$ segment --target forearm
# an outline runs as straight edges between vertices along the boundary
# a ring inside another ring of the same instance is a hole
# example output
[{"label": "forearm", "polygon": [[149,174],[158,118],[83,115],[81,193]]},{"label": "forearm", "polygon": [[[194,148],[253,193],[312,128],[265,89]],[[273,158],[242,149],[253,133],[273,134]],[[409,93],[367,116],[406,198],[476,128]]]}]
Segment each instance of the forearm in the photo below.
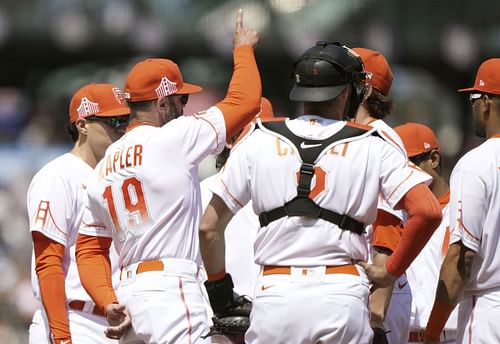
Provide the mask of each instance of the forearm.
[{"label": "forearm", "polygon": [[231,137],[237,134],[247,123],[251,121],[260,110],[261,92],[261,81],[253,50],[250,45],[244,45],[234,49],[234,69],[226,97],[215,105],[223,112],[226,128],[226,137]]},{"label": "forearm", "polygon": [[41,232],[33,232],[32,237],[34,245],[35,263],[35,268],[38,278],[42,302],[48,319],[50,329],[54,339],[59,340],[59,339],[66,340],[71,338],[66,302],[65,287],[65,278],[62,265],[65,249],[64,245],[58,243],[46,237]]},{"label": "forearm", "polygon": [[[393,285],[390,285],[386,287],[375,287],[372,291],[370,295],[369,305],[370,313],[370,323],[371,327],[376,327],[385,328],[384,325],[385,316],[391,300],[393,289]],[[379,252],[375,247],[375,253],[373,259],[373,264],[378,265],[383,265],[388,260],[390,256],[390,252]]]},{"label": "forearm", "polygon": [[101,309],[103,313],[106,313],[106,308],[109,304],[118,303],[112,284],[112,278],[111,265],[109,257],[109,248],[111,243],[111,239],[84,235],[79,234],[77,239],[76,254],[79,275],[82,285],[96,304],[97,307]]},{"label": "forearm", "polygon": [[410,190],[399,203],[408,213],[408,220],[405,225],[399,245],[386,263],[386,268],[388,272],[397,277],[401,276],[420,252],[432,235],[440,223],[442,218],[440,207],[438,202],[429,189],[424,184],[419,184]]},{"label": "forearm", "polygon": [[434,304],[429,319],[426,330],[426,338],[430,340],[435,340],[439,339],[439,334],[443,329],[451,313],[458,302],[460,297],[469,278],[473,260],[475,253],[467,249],[459,243],[453,243],[450,247],[442,265],[439,278]]},{"label": "forearm", "polygon": [[55,340],[66,340],[71,338],[66,302],[65,285],[65,277],[61,265],[58,266],[48,267],[52,272],[37,269],[37,274],[39,279],[39,283],[42,302],[45,311],[47,315],[50,330]]},{"label": "forearm", "polygon": [[205,268],[209,275],[217,274],[225,271],[225,243],[224,232],[226,227],[233,215],[222,199],[218,195],[214,194],[202,217],[199,231],[200,245],[200,249]]}]

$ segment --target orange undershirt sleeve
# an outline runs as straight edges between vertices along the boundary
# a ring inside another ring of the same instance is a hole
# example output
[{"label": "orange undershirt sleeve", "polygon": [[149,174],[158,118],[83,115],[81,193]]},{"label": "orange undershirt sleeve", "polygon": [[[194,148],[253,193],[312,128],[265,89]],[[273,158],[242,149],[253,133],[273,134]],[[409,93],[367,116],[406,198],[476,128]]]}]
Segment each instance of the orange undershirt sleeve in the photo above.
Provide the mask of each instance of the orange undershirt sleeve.
[{"label": "orange undershirt sleeve", "polygon": [[425,333],[425,339],[431,341],[440,341],[440,335],[445,325],[455,306],[449,305],[440,301],[441,300],[436,300],[435,302],[429,318]]},{"label": "orange undershirt sleeve", "polygon": [[402,233],[403,223],[400,219],[393,215],[383,210],[379,209],[377,213],[377,216],[376,220],[373,224],[373,247],[381,247],[390,250],[394,252],[400,241]]},{"label": "orange undershirt sleeve", "polygon": [[106,314],[106,306],[113,303],[118,303],[117,298],[112,285],[112,278],[111,265],[109,257],[109,249],[111,245],[112,239],[105,237],[90,236],[79,234],[77,238],[76,251],[76,257],[81,283],[96,304],[96,306]]},{"label": "orange undershirt sleeve", "polygon": [[56,343],[66,340],[71,340],[69,322],[67,312],[65,288],[65,278],[62,266],[62,261],[64,256],[65,246],[54,241],[48,238],[40,232],[34,231],[32,237],[34,245],[35,259],[36,266],[35,268],[38,278],[42,302],[47,316],[51,333]]},{"label": "orange undershirt sleeve", "polygon": [[442,216],[439,203],[426,185],[422,183],[417,185],[408,191],[398,204],[398,208],[404,208],[408,214],[408,219],[402,234],[401,240],[396,249],[386,263],[386,268],[388,272],[397,277],[401,276],[419,253],[425,245],[441,222]]},{"label": "orange undershirt sleeve", "polygon": [[233,53],[234,57],[234,69],[233,74],[226,97],[216,105],[222,112],[224,117],[226,129],[226,137],[229,138],[237,134],[245,125],[251,121],[260,110],[261,94],[261,81],[253,50],[250,45],[244,45],[234,49]]}]

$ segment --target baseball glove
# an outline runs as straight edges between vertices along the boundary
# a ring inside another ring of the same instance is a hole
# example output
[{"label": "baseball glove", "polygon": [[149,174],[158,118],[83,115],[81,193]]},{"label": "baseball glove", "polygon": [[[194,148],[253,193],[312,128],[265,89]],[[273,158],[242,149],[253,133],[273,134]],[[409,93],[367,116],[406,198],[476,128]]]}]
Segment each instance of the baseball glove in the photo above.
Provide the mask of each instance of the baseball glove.
[{"label": "baseball glove", "polygon": [[213,322],[213,326],[211,327],[210,331],[204,338],[214,335],[222,335],[227,337],[236,343],[244,341],[244,336],[250,324],[249,317],[252,305],[251,301],[244,296],[240,296],[235,299],[233,306],[226,311],[224,315],[216,315],[212,318]]},{"label": "baseball glove", "polygon": [[373,327],[372,329],[374,333],[372,344],[389,344],[386,334],[390,332],[391,331],[387,331],[387,333],[384,329],[377,327]]}]

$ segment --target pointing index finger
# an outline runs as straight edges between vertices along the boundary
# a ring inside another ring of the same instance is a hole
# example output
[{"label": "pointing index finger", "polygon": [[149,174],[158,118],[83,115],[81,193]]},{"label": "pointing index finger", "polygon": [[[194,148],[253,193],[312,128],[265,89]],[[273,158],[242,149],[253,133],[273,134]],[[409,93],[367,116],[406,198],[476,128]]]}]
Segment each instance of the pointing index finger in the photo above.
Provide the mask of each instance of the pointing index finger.
[{"label": "pointing index finger", "polygon": [[239,9],[237,13],[236,24],[236,31],[238,31],[243,28],[243,13],[242,9]]}]

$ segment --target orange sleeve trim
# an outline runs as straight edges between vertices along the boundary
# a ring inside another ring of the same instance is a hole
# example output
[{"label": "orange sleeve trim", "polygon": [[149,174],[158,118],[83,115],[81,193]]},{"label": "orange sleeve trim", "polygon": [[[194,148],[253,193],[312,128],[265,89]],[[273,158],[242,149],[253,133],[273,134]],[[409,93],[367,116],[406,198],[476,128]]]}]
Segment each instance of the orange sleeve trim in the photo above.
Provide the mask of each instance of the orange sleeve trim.
[{"label": "orange sleeve trim", "polygon": [[425,340],[434,341],[440,341],[440,335],[447,321],[455,306],[446,304],[441,301],[436,299],[432,310],[429,319],[425,332],[424,336]]},{"label": "orange sleeve trim", "polygon": [[112,286],[112,276],[111,265],[109,257],[109,250],[112,240],[112,238],[91,236],[79,234],[77,238],[76,249],[76,256],[79,274],[82,285],[101,311],[106,315],[106,308],[109,304],[118,303],[117,298]]},{"label": "orange sleeve trim", "polygon": [[195,114],[193,114],[193,118],[194,117],[197,119],[203,120],[205,121],[211,126],[215,133],[216,137],[216,142],[218,146],[219,144],[219,132],[214,125],[214,124],[205,118],[204,117],[198,116]]},{"label": "orange sleeve trim", "polygon": [[411,177],[414,172],[415,171],[411,171],[411,172],[402,182],[397,185],[397,186],[391,193],[387,198],[389,200],[392,196],[401,186],[402,185]]},{"label": "orange sleeve trim", "polygon": [[48,320],[51,333],[56,340],[66,340],[71,339],[67,312],[65,288],[65,278],[62,265],[65,249],[64,245],[58,243],[48,238],[41,233],[36,231],[31,233],[34,245],[35,259],[35,269],[39,280],[39,284],[42,301]]},{"label": "orange sleeve trim", "polygon": [[226,274],[226,270],[224,269],[216,273],[211,274],[207,274],[208,276],[208,282],[210,282],[222,279]]},{"label": "orange sleeve trim", "polygon": [[243,204],[236,199],[230,192],[228,189],[226,184],[221,180],[220,181],[221,183],[224,187],[226,191],[226,192],[240,207],[241,209],[243,206]]},{"label": "orange sleeve trim", "polygon": [[215,105],[222,111],[224,117],[226,128],[226,137],[229,138],[235,135],[260,112],[261,96],[261,81],[253,50],[250,45],[244,45],[234,49],[233,53],[234,57],[234,70],[227,94],[223,101],[220,102]]},{"label": "orange sleeve trim", "polygon": [[373,246],[378,247],[382,247],[394,251],[398,245],[400,241],[403,225],[402,221],[395,216],[383,210],[379,209],[377,213],[377,218],[373,225]]}]

